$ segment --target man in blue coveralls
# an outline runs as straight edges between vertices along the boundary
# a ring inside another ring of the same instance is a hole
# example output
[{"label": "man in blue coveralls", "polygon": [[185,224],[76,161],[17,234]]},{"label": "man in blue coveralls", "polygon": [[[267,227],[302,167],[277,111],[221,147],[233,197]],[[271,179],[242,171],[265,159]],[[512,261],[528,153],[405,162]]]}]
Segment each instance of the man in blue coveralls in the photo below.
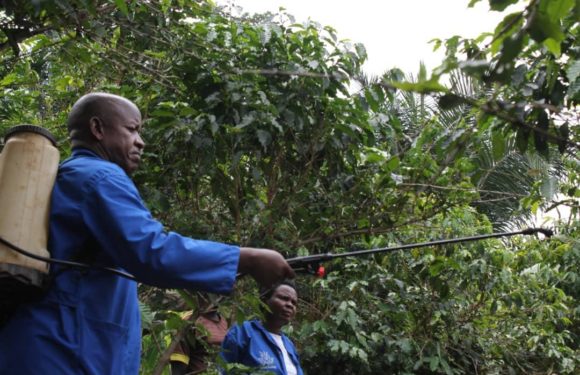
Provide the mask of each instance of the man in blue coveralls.
[{"label": "man in blue coveralls", "polygon": [[[129,176],[138,166],[144,146],[140,133],[142,125],[141,113],[134,103],[120,96],[102,93],[92,93],[84,96],[75,103],[68,118],[68,128],[73,147],[72,156],[61,164],[52,194],[48,246],[53,258],[69,260],[90,258],[93,264],[117,267],[130,273],[140,282],[165,288],[186,288],[225,294],[231,292],[238,272],[250,274],[259,284],[268,285],[295,275],[282,256],[273,250],[248,248],[188,238],[173,232],[164,231],[163,226],[151,216]],[[0,331],[0,374],[93,374],[136,375],[139,371],[141,330],[137,294],[137,282],[100,269],[82,270],[51,267],[52,285],[40,301],[20,306],[12,318]]]}]

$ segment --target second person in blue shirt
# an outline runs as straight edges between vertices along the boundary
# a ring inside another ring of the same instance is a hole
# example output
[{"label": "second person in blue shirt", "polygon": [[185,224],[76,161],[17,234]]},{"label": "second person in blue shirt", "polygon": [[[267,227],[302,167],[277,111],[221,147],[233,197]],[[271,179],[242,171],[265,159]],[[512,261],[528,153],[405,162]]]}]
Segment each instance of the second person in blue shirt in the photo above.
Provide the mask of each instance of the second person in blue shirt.
[{"label": "second person in blue shirt", "polygon": [[261,296],[262,301],[266,303],[270,311],[267,312],[263,321],[257,320],[246,321],[231,328],[228,332],[222,344],[221,357],[228,363],[239,363],[259,370],[281,375],[302,375],[303,373],[295,346],[289,338],[280,331],[286,325],[294,318],[297,308],[297,293],[293,281],[286,280],[271,288]]}]

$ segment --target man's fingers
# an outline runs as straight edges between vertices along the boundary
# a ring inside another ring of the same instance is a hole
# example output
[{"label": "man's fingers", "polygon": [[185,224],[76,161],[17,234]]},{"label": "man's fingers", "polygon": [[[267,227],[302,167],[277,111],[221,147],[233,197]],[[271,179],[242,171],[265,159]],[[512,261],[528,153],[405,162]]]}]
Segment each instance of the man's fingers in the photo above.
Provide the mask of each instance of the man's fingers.
[{"label": "man's fingers", "polygon": [[240,249],[240,262],[238,271],[250,274],[260,285],[268,287],[287,278],[295,278],[295,273],[284,257],[276,251],[268,249],[248,248],[244,247]]}]

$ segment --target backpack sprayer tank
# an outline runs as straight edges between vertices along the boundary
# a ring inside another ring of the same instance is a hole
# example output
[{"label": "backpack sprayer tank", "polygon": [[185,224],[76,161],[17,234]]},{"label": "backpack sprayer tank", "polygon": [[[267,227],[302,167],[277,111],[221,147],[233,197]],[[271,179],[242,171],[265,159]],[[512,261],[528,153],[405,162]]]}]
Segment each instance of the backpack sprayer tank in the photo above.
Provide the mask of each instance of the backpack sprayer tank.
[{"label": "backpack sprayer tank", "polygon": [[[5,136],[5,145],[0,155],[0,236],[12,244],[40,256],[50,257],[47,247],[50,199],[58,168],[59,154],[54,137],[46,129],[31,125],[21,125],[9,129]],[[37,260],[18,253],[0,242],[0,322],[20,303],[33,299],[42,293],[44,281],[48,273],[48,263]]]}]

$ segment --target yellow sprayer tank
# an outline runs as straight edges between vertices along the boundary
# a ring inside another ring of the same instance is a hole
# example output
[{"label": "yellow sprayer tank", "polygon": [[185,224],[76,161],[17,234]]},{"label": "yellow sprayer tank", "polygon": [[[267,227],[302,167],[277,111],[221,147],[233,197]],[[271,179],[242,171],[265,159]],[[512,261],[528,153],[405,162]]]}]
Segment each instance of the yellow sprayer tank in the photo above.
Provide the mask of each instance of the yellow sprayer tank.
[{"label": "yellow sprayer tank", "polygon": [[[0,155],[0,237],[18,247],[39,256],[50,258],[47,248],[50,199],[59,163],[59,154],[55,139],[50,132],[41,127],[30,125],[20,125],[9,129],[4,138],[5,144]],[[34,294],[42,288],[45,277],[48,273],[48,263],[34,259],[16,252],[0,242],[0,300],[4,301],[0,305],[16,298],[26,300],[28,294]],[[0,306],[1,310],[7,306]]]}]

